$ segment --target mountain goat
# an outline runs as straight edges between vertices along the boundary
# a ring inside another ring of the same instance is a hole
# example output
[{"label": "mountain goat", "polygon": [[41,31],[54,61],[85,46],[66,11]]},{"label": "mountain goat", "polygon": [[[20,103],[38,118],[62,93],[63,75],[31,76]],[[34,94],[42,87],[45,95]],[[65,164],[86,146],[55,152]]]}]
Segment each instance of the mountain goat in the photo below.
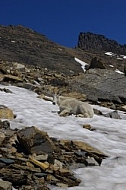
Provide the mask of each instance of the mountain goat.
[{"label": "mountain goat", "polygon": [[88,118],[92,118],[94,114],[94,112],[92,106],[86,102],[84,102],[80,101],[75,98],[61,96],[56,93],[54,93],[53,98],[53,104],[58,104],[60,110],[59,113],[60,116],[65,116],[73,114],[80,117]]}]

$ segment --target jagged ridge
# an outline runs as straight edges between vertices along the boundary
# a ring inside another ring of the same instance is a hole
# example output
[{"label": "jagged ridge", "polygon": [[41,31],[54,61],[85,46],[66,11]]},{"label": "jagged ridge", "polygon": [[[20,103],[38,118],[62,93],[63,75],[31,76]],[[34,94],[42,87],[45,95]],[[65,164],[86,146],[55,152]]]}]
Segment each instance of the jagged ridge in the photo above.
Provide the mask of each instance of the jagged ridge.
[{"label": "jagged ridge", "polygon": [[84,50],[88,50],[101,51],[106,51],[115,53],[120,54],[126,54],[126,43],[125,45],[121,45],[117,42],[115,40],[111,40],[107,38],[103,35],[94,34],[90,32],[85,33],[81,32],[79,35],[78,40],[78,47]]}]

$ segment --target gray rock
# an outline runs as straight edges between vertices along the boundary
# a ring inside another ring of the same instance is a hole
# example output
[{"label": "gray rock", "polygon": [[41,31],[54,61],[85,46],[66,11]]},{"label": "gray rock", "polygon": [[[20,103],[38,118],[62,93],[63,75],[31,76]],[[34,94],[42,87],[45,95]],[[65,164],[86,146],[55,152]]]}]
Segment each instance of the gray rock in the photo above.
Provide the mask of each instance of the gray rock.
[{"label": "gray rock", "polygon": [[0,158],[0,162],[4,163],[8,165],[10,164],[14,164],[16,162],[12,159],[6,158]]},{"label": "gray rock", "polygon": [[87,95],[87,99],[93,101],[97,102],[100,101],[106,101],[118,103],[126,103],[126,78],[125,76],[115,72],[115,71],[104,69],[89,69],[86,73],[82,74],[78,75],[80,76],[76,76],[70,81],[69,82],[69,87],[73,90],[71,91],[76,91]]},{"label": "gray rock", "polygon": [[98,162],[96,162],[96,160],[92,157],[88,157],[86,160],[88,164],[88,166],[99,166]]},{"label": "gray rock", "polygon": [[121,119],[121,118],[117,111],[116,110],[109,113],[105,114],[103,114],[103,116],[116,119]]}]

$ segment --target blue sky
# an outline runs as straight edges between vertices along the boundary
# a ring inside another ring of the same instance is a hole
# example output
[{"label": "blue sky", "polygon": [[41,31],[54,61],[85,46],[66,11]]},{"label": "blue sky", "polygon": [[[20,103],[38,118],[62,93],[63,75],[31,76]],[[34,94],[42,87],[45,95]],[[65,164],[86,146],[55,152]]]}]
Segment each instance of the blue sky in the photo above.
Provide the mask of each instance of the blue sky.
[{"label": "blue sky", "polygon": [[80,32],[87,32],[87,31],[99,34],[105,35],[107,38],[116,40],[119,44],[126,44],[126,0],[0,0],[0,24],[5,25],[22,25],[30,28],[40,33],[45,34],[48,38],[57,43],[69,47],[75,47],[77,44],[78,36]]}]

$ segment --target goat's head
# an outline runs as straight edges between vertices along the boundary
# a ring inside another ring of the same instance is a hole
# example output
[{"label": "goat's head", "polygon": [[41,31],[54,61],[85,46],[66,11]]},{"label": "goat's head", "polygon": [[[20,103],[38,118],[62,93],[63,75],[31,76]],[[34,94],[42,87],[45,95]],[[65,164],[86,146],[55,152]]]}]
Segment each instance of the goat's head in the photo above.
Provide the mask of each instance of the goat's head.
[{"label": "goat's head", "polygon": [[59,91],[58,89],[54,89],[53,92],[53,103],[54,105],[58,104],[59,98],[59,94],[60,96]]}]

